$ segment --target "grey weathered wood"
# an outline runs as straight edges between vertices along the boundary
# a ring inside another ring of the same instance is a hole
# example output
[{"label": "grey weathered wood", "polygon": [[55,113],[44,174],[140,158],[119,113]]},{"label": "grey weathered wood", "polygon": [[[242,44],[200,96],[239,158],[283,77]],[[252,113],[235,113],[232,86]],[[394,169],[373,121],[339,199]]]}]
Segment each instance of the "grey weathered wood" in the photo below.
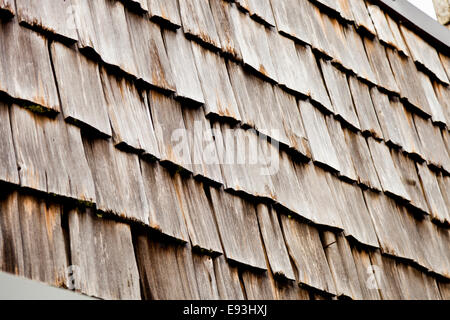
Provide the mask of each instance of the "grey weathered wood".
[{"label": "grey weathered wood", "polygon": [[377,247],[379,246],[376,234],[361,191],[359,187],[340,180],[330,175],[326,177],[330,188],[330,191],[331,196],[334,200],[336,214],[340,217],[345,235],[351,237],[359,242],[372,247]]},{"label": "grey weathered wood", "polygon": [[331,100],[333,104],[334,112],[338,118],[343,119],[346,123],[359,130],[360,126],[358,118],[355,110],[346,75],[335,67],[328,61],[321,59],[320,62],[325,81]]},{"label": "grey weathered wood", "polygon": [[346,139],[351,155],[356,172],[358,176],[358,183],[362,184],[372,189],[380,191],[381,189],[380,181],[379,181],[367,143],[363,136],[359,133],[355,133],[347,129],[344,129],[344,132]]},{"label": "grey weathered wood", "polygon": [[428,105],[428,108],[431,112],[431,118],[433,123],[440,125],[446,126],[446,118],[444,112],[444,106],[442,106],[436,95],[429,77],[420,71],[418,71],[418,76],[422,86],[424,94],[424,102],[426,101]]},{"label": "grey weathered wood", "polygon": [[287,250],[283,239],[283,235],[279,224],[276,211],[264,204],[257,204],[256,210],[259,223],[259,227],[262,237],[271,271],[275,275],[279,275],[291,280],[295,280],[295,276],[291,266]]},{"label": "grey weathered wood", "polygon": [[307,75],[305,80],[309,85],[310,89],[307,91],[307,95],[317,102],[329,111],[332,112],[334,111],[331,101],[327,93],[326,87],[319,68],[311,48],[312,47],[300,45],[296,45],[297,53],[299,57],[299,61],[302,67],[301,72]]},{"label": "grey weathered wood", "polygon": [[364,194],[365,198],[377,235],[383,253],[385,253],[399,257],[407,258],[411,258],[411,247],[406,229],[402,227],[402,214],[394,201],[384,195],[375,193],[367,190]]},{"label": "grey weathered wood", "polygon": [[386,18],[386,14],[379,6],[375,4],[367,3],[368,11],[373,22],[375,28],[377,32],[377,35],[380,41],[391,46],[398,48],[396,41]]},{"label": "grey weathered wood", "polygon": [[233,23],[237,19],[236,15],[239,14],[238,10],[235,10],[235,3],[228,3],[227,1],[219,0],[210,0],[210,5],[213,17],[215,22],[217,33],[219,37],[221,49],[224,54],[236,60],[242,61],[242,55],[236,35],[237,31]]},{"label": "grey weathered wood", "polygon": [[137,300],[141,298],[139,279],[139,275],[134,252],[131,231],[129,225],[124,223],[98,218],[92,210],[71,210],[68,214],[70,237],[71,264],[79,268],[73,276],[78,290],[85,294],[105,299],[118,299]]},{"label": "grey weathered wood", "polygon": [[112,133],[114,144],[121,147],[122,146],[136,150],[139,152],[144,152],[158,158],[160,155],[158,147],[148,104],[147,96],[145,92],[141,93],[128,81],[124,79],[120,79],[108,74],[102,68],[101,75],[102,83],[109,115],[109,119],[112,129]]},{"label": "grey weathered wood", "polygon": [[60,205],[51,204],[31,196],[15,192],[9,193],[3,192],[0,198],[0,270],[58,287],[63,287],[67,285],[66,281],[68,262],[68,254],[65,244],[64,235],[61,222],[62,209]]},{"label": "grey weathered wood", "polygon": [[51,119],[37,115],[16,105],[12,105],[10,110],[11,126],[18,167],[21,186],[66,197],[88,202],[95,202],[95,190],[92,177],[85,155],[79,129],[64,122],[61,118]]},{"label": "grey weathered wood", "polygon": [[437,178],[440,188],[441,193],[446,203],[448,209],[449,207],[450,209],[450,177],[440,174],[442,175],[438,175]]},{"label": "grey weathered wood", "polygon": [[[197,247],[203,250],[214,253],[223,253],[214,217],[213,211],[209,204],[208,199],[205,193],[203,183],[197,181],[193,179],[182,179],[180,175],[177,175],[174,180],[175,191],[179,199],[180,206],[182,210],[182,214],[186,223],[188,233],[191,244],[195,249]],[[161,210],[163,211],[166,206],[161,206]],[[172,214],[171,212],[166,215]]]},{"label": "grey weathered wood", "polygon": [[187,132],[190,147],[193,172],[195,176],[197,176],[203,180],[217,184],[223,184],[224,182],[220,168],[220,164],[215,142],[213,136],[211,125],[208,119],[206,119],[204,109],[202,108],[183,108],[182,110],[184,122]]},{"label": "grey weathered wood", "polygon": [[178,0],[148,0],[148,4],[150,19],[151,19],[165,26],[176,29],[181,27],[181,20],[179,11]]},{"label": "grey weathered wood", "polygon": [[449,79],[450,79],[450,59],[449,55],[445,55],[444,53],[440,52],[439,51],[439,56],[443,67]]},{"label": "grey weathered wood", "polygon": [[433,85],[436,96],[443,110],[447,124],[450,124],[450,88],[449,86],[445,86],[437,82],[433,82]]},{"label": "grey weathered wood", "polygon": [[281,222],[289,254],[296,268],[297,276],[299,283],[305,284],[314,288],[334,294],[336,293],[335,286],[320,239],[319,232],[314,227],[297,221],[296,219],[281,215]]},{"label": "grey weathered wood", "polygon": [[433,300],[440,299],[439,289],[438,288],[435,280],[413,267],[402,263],[396,263],[397,271],[399,278],[398,278],[401,289],[405,299],[410,300]]},{"label": "grey weathered wood", "polygon": [[358,179],[351,155],[342,127],[339,121],[329,115],[327,118],[326,116],[326,121],[328,129],[333,146],[335,146],[336,153],[341,169],[339,173],[340,176],[348,180],[356,182]]},{"label": "grey weathered wood", "polygon": [[198,289],[199,289],[199,299],[204,300],[216,300],[220,299],[218,288],[215,276],[214,264],[213,259],[209,256],[193,253],[193,260]]},{"label": "grey weathered wood", "polygon": [[110,1],[106,0],[94,1],[72,0],[73,6],[75,13],[75,18],[79,39],[78,44],[80,48],[94,50],[106,64],[114,66],[129,74],[133,75],[137,75],[137,69],[136,62],[133,56],[133,52],[131,44],[131,37],[128,28],[125,13],[125,9],[123,3],[119,1]]},{"label": "grey weathered wood", "polygon": [[311,19],[308,13],[311,12],[311,4],[306,1],[286,0],[271,0],[273,12],[277,28],[280,33],[289,37],[294,38],[305,43],[311,43],[311,35],[308,31],[312,28],[308,26],[308,23]]},{"label": "grey weathered wood", "polygon": [[234,91],[237,103],[243,122],[253,127],[260,132],[276,140],[285,145],[289,145],[289,141],[283,126],[283,113],[277,102],[272,85],[266,81],[262,80],[255,76],[244,71],[242,67],[232,62],[228,63],[228,69],[232,86]]},{"label": "grey weathered wood", "polygon": [[315,107],[307,101],[300,100],[299,105],[300,111],[310,145],[313,161],[329,167],[336,171],[340,171],[341,167],[329,134],[324,115]]},{"label": "grey weathered wood", "polygon": [[185,169],[192,172],[192,164],[191,153],[188,138],[188,133],[185,126],[181,107],[180,103],[172,98],[155,91],[150,91],[148,95],[150,110],[156,135],[156,138],[161,156],[160,160],[172,163]]},{"label": "grey weathered wood", "polygon": [[382,139],[383,135],[374,107],[368,86],[353,76],[349,76],[348,79],[351,92],[356,112],[358,116],[361,131],[364,133],[370,133],[374,137],[378,139]]},{"label": "grey weathered wood", "polygon": [[149,226],[166,235],[185,242],[189,242],[189,237],[183,213],[183,204],[178,196],[179,190],[177,184],[178,177],[174,177],[158,163],[141,160],[140,164],[141,168],[146,197],[148,200]]},{"label": "grey weathered wood", "polygon": [[394,78],[395,70],[394,71],[394,75],[389,64],[389,61],[386,55],[386,52],[382,44],[376,39],[370,39],[364,36],[363,40],[369,61],[374,72],[377,82],[376,84],[382,87],[391,92],[398,93],[399,91],[399,86],[396,81],[396,78]]},{"label": "grey weathered wood", "polygon": [[310,300],[310,296],[308,290],[299,286],[295,281],[288,280],[286,281],[279,281],[278,278],[275,282],[275,295],[277,300]]},{"label": "grey weathered wood", "polygon": [[401,53],[407,56],[410,54],[407,46],[402,34],[400,30],[400,24],[393,18],[388,14],[385,15],[394,40],[395,46]]},{"label": "grey weathered wood", "polygon": [[404,186],[396,169],[390,153],[389,149],[383,142],[379,142],[370,137],[367,138],[367,139],[373,162],[377,171],[378,177],[384,192],[400,198],[407,201],[411,200],[409,195]]},{"label": "grey weathered wood", "polygon": [[404,98],[406,98],[408,102],[422,113],[426,115],[431,115],[431,111],[428,107],[428,103],[425,99],[425,94],[419,78],[417,69],[412,59],[402,56],[394,50],[389,48],[386,48],[387,55],[393,72],[399,88],[400,88],[400,95]]},{"label": "grey weathered wood", "polygon": [[192,254],[188,247],[166,243],[156,239],[148,235],[142,231],[138,231],[135,236],[136,238],[135,243],[136,257],[140,275],[143,299],[150,300],[180,300],[199,299],[199,291],[196,278]]},{"label": "grey weathered wood", "polygon": [[62,109],[64,117],[70,121],[82,126],[87,126],[107,136],[111,136],[111,127],[109,121],[107,109],[107,104],[104,95],[99,70],[97,64],[89,60],[78,52],[57,42],[51,43],[51,50],[57,83],[61,99]]},{"label": "grey weathered wood", "polygon": [[427,213],[429,210],[427,205],[422,187],[420,182],[415,164],[416,163],[405,155],[398,151],[392,150],[391,152],[392,158],[396,167],[397,171],[404,186],[411,198],[410,204],[415,207],[422,211]]},{"label": "grey weathered wood", "polygon": [[443,300],[450,300],[450,282],[446,282],[444,281],[440,282],[439,280],[438,284],[442,299]]},{"label": "grey weathered wood", "polygon": [[157,24],[148,20],[146,16],[138,15],[127,11],[126,15],[128,27],[131,39],[131,44],[134,58],[137,68],[137,78],[152,86],[168,91],[172,92],[176,90],[171,67],[163,41],[160,28]]},{"label": "grey weathered wood", "polygon": [[0,180],[6,182],[16,184],[20,183],[16,158],[12,134],[10,118],[9,111],[9,106],[1,101],[0,103],[0,135],[2,138],[0,141]]},{"label": "grey weathered wood", "polygon": [[431,217],[443,223],[450,221],[450,214],[447,206],[443,196],[440,190],[438,182],[436,176],[426,165],[422,164],[417,164],[418,173],[421,181],[430,212]]},{"label": "grey weathered wood", "polygon": [[15,5],[13,0],[0,0],[0,18],[3,19],[7,20],[8,19],[15,15]]},{"label": "grey weathered wood", "polygon": [[[381,298],[379,292],[377,288],[377,278],[375,276],[369,254],[369,251],[359,248],[355,246],[352,246],[351,249],[352,254],[356,268],[361,289],[362,299],[367,300],[380,300]],[[371,284],[375,284],[376,286],[372,286]]]},{"label": "grey weathered wood", "polygon": [[364,1],[355,1],[349,0],[350,5],[352,10],[353,16],[355,20],[355,24],[360,28],[364,29],[373,35],[376,35],[376,31],[374,26],[367,9],[366,2]]},{"label": "grey weathered wood", "polygon": [[225,257],[222,255],[214,259],[214,267],[217,285],[219,293],[220,299],[225,300],[244,300],[244,294],[241,287],[238,270],[237,268],[229,265],[226,261]]},{"label": "grey weathered wood", "polygon": [[[312,210],[308,211],[298,212],[299,215],[320,225],[342,229],[343,225],[336,207],[332,192],[327,182],[327,177],[331,174],[311,164],[301,165],[302,164],[296,166],[297,176],[301,192],[304,193],[308,206],[306,206]],[[303,199],[298,199],[299,203],[303,203]]]},{"label": "grey weathered wood", "polygon": [[173,74],[175,84],[177,90],[176,94],[178,98],[189,100],[195,103],[203,104],[205,102],[200,81],[197,72],[190,41],[186,39],[181,31],[177,31],[163,30],[163,37],[165,41],[166,48]]},{"label": "grey weathered wood", "polygon": [[249,13],[251,17],[258,21],[262,22],[269,26],[275,26],[275,22],[272,10],[271,1],[269,0],[239,0],[239,2],[243,2],[247,4]]},{"label": "grey weathered wood", "polygon": [[338,1],[330,0],[313,0],[312,2],[319,5],[319,7],[324,8],[330,9],[336,13],[339,14],[340,12],[340,5]]},{"label": "grey weathered wood", "polygon": [[273,280],[269,278],[268,272],[261,272],[257,273],[252,271],[247,270],[243,270],[242,275],[243,285],[245,289],[247,300],[275,300],[276,298],[273,286]]},{"label": "grey weathered wood", "polygon": [[440,129],[436,126],[432,124],[430,120],[426,120],[418,116],[414,115],[414,122],[422,145],[422,149],[424,154],[424,158],[431,164],[438,167],[441,167],[447,171],[450,171],[449,156]]},{"label": "grey weathered wood", "polygon": [[[256,23],[245,13],[239,12],[239,13],[230,15],[232,18],[233,28],[236,32],[236,39],[242,54],[242,59],[245,65],[249,67],[262,76],[277,82],[277,75],[270,52],[269,43],[269,38],[268,33],[273,32],[272,30],[267,30],[263,25]],[[234,6],[230,10],[238,10]]]},{"label": "grey weathered wood", "polygon": [[401,25],[400,28],[406,42],[411,53],[411,55],[415,62],[421,65],[431,72],[433,76],[445,84],[449,84],[449,80],[441,62],[438,54],[437,50],[424,40],[415,33],[403,25]]},{"label": "grey weathered wood", "polygon": [[210,188],[212,200],[211,204],[213,208],[222,242],[225,255],[228,259],[248,265],[263,270],[267,269],[258,227],[258,223],[255,210],[252,204],[243,200],[236,196],[214,188]]},{"label": "grey weathered wood", "polygon": [[359,300],[363,299],[357,272],[355,264],[349,244],[346,238],[342,235],[336,235],[326,230],[324,237],[334,241],[328,245],[324,246],[324,249],[330,269],[336,285],[337,295],[340,296],[346,296],[355,300]]},{"label": "grey weathered wood", "polygon": [[49,33],[64,37],[72,42],[78,41],[78,36],[75,23],[74,9],[71,1],[53,1],[45,0],[38,3],[36,1],[24,0],[16,1],[18,20],[22,23]]},{"label": "grey weathered wood", "polygon": [[205,107],[206,115],[223,117],[227,118],[231,118],[240,122],[241,118],[230,81],[224,59],[212,52],[203,48],[199,45],[195,43],[192,43],[193,54],[205,100]]},{"label": "grey weathered wood", "polygon": [[139,166],[139,160],[137,155],[124,152],[118,150],[108,141],[98,139],[92,140],[83,137],[83,142],[87,160],[93,176],[96,191],[97,207],[101,211],[109,213],[110,212],[116,215],[145,224],[149,224],[149,212],[147,200],[144,189],[144,185]]},{"label": "grey weathered wood", "polygon": [[[323,29],[324,34],[324,38],[319,46],[323,48],[324,53],[332,58],[333,61],[348,70],[352,70],[353,62],[346,48],[345,40],[345,36],[344,32],[345,26],[341,24],[338,20],[331,17],[327,14],[319,11],[316,15],[316,19],[318,19],[318,27]],[[315,47],[314,42],[313,43],[313,47]]]},{"label": "grey weathered wood", "polygon": [[273,107],[279,106],[281,110],[283,126],[289,141],[289,147],[307,158],[311,158],[311,153],[309,144],[297,102],[294,96],[291,95],[282,90],[278,87],[273,87],[276,99],[275,105]]},{"label": "grey weathered wood", "polygon": [[213,16],[209,4],[209,0],[196,0],[192,1],[186,0],[179,0],[180,14],[184,33],[202,43],[204,43],[215,48],[220,49],[220,42]]},{"label": "grey weathered wood", "polygon": [[399,282],[399,276],[397,271],[396,262],[394,259],[387,257],[381,255],[378,251],[370,252],[370,256],[372,264],[371,270],[374,272],[374,277],[376,280],[376,286],[380,293],[381,298],[384,300],[404,300],[405,298],[404,292],[403,292]]},{"label": "grey weathered wood", "polygon": [[402,137],[398,119],[396,116],[397,114],[393,108],[401,108],[397,104],[391,103],[388,95],[382,92],[377,88],[375,87],[370,90],[372,98],[373,103],[383,135],[385,141],[395,146],[402,147]]},{"label": "grey weathered wood", "polygon": [[60,107],[57,89],[54,81],[48,48],[48,42],[44,37],[28,29],[21,27],[15,20],[8,23],[0,23],[0,92],[3,92],[16,99],[24,100],[27,106],[37,111],[41,111],[60,112]]}]

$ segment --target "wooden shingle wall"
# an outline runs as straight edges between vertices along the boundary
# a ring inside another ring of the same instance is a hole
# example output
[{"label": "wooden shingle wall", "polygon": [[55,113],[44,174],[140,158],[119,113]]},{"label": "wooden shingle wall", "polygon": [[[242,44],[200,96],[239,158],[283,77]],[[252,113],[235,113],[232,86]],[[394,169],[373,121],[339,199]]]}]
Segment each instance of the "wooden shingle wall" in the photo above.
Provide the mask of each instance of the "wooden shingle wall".
[{"label": "wooden shingle wall", "polygon": [[268,0],[199,0],[185,1],[127,0],[67,1],[63,3],[0,0],[0,231],[0,270],[105,299],[311,299],[328,298],[377,299],[447,299],[450,276],[450,115],[449,58],[370,1]]}]

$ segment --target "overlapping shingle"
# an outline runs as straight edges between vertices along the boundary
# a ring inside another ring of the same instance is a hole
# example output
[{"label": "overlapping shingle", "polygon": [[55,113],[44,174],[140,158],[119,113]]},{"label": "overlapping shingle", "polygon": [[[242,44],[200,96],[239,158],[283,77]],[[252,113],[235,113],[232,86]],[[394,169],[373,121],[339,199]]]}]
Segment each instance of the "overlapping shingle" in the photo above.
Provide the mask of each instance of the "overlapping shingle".
[{"label": "overlapping shingle", "polygon": [[[107,220],[96,217],[92,211],[71,210],[68,214],[68,221],[70,233],[70,241],[71,263],[80,269],[74,271],[75,284],[78,290],[85,294],[105,299],[119,299],[134,300],[141,299],[138,268],[136,263],[131,232],[129,225],[111,220]],[[109,273],[104,270],[111,270]]]},{"label": "overlapping shingle", "polygon": [[434,124],[446,126],[447,122],[444,112],[443,106],[440,103],[436,95],[431,82],[428,76],[418,70],[418,76],[421,83],[423,89],[424,99],[424,103],[427,103],[428,107],[427,107],[431,112],[431,118]]},{"label": "overlapping shingle", "polygon": [[273,14],[270,0],[237,0],[238,5],[244,8],[248,11],[252,18],[265,24],[269,26],[274,26],[275,22]]},{"label": "overlapping shingle", "polygon": [[374,26],[367,9],[366,2],[366,1],[351,1],[346,0],[350,3],[354,19],[355,19],[355,23],[358,28],[363,29],[367,32],[371,33],[372,35],[376,35],[376,31]]},{"label": "overlapping shingle", "polygon": [[367,3],[367,8],[377,33],[377,35],[380,41],[393,47],[397,47],[396,41],[386,18],[385,12],[376,4]]},{"label": "overlapping shingle", "polygon": [[237,268],[229,265],[226,261],[225,257],[222,255],[214,259],[214,267],[217,285],[218,290],[220,299],[227,300],[244,300],[244,294],[241,288],[240,280],[239,275]]},{"label": "overlapping shingle", "polygon": [[55,74],[61,100],[63,114],[66,119],[80,126],[86,126],[98,132],[103,135],[110,136],[112,133],[107,111],[107,105],[103,91],[99,70],[97,64],[83,56],[78,52],[57,42],[53,42],[50,49],[52,55]]},{"label": "overlapping shingle", "polygon": [[12,0],[0,0],[0,19],[4,19],[6,20],[14,16],[15,14],[15,8],[14,1]]},{"label": "overlapping shingle", "polygon": [[215,277],[214,264],[213,259],[209,256],[193,253],[193,260],[195,273],[197,284],[199,291],[199,300],[216,300],[220,299],[220,297]]},{"label": "overlapping shingle", "polygon": [[74,42],[78,40],[78,36],[75,21],[75,16],[74,7],[71,1],[52,1],[46,0],[37,2],[29,0],[16,0],[18,20],[22,23],[27,25],[55,35],[56,36],[63,37],[71,42]]},{"label": "overlapping shingle", "polygon": [[16,158],[13,141],[13,139],[8,105],[0,101],[0,135],[2,138],[0,141],[0,156],[1,160],[0,171],[0,180],[6,182],[16,184],[20,183]]},{"label": "overlapping shingle", "polygon": [[148,0],[148,4],[150,19],[155,21],[167,27],[176,29],[181,27],[181,19],[179,11],[178,0]]},{"label": "overlapping shingle", "polygon": [[0,91],[16,99],[23,100],[26,106],[38,112],[47,112],[54,113],[60,111],[60,107],[57,90],[53,76],[47,40],[40,35],[32,31],[19,26],[16,20],[0,23]]},{"label": "overlapping shingle", "polygon": [[376,276],[373,271],[374,269],[370,258],[369,251],[353,246],[351,249],[352,254],[355,264],[360,284],[361,292],[363,299],[368,300],[380,300],[381,298],[379,292],[377,288],[377,280]]}]

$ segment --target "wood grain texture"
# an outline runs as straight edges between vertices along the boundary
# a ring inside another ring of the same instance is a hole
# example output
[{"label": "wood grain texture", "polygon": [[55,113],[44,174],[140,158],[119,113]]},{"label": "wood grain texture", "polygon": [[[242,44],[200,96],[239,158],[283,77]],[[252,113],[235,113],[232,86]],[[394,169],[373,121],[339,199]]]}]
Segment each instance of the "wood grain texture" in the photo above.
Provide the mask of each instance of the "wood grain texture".
[{"label": "wood grain texture", "polygon": [[144,185],[140,169],[138,156],[117,150],[113,145],[107,141],[98,139],[94,141],[83,136],[83,144],[87,160],[93,176],[96,191],[97,209],[104,212],[109,213],[142,223],[149,224],[149,211],[144,189]]},{"label": "wood grain texture", "polygon": [[359,120],[360,128],[363,134],[368,134],[372,135],[375,139],[383,139],[383,135],[376,112],[375,111],[370,92],[369,86],[364,83],[353,76],[348,76],[349,87],[352,95],[353,101],[357,115]]},{"label": "wood grain texture", "polygon": [[423,188],[430,212],[430,215],[435,219],[443,223],[450,221],[450,214],[447,206],[443,196],[440,190],[438,182],[436,176],[426,165],[422,164],[416,164],[417,166],[418,172]]},{"label": "wood grain texture", "polygon": [[21,28],[15,19],[9,23],[1,21],[0,26],[0,92],[4,92],[11,97],[25,101],[25,105],[32,109],[46,111],[54,113],[60,111],[60,106],[57,89],[54,81],[48,48],[48,42],[44,37],[32,31],[22,27]]},{"label": "wood grain texture", "polygon": [[164,44],[160,28],[157,24],[148,20],[146,16],[139,15],[126,11],[126,16],[131,42],[133,57],[137,67],[137,78],[154,87],[171,92],[175,91],[176,89],[171,67]]},{"label": "wood grain texture", "polygon": [[214,259],[214,269],[216,278],[217,286],[219,293],[220,299],[225,300],[244,300],[244,294],[241,285],[237,268],[229,265],[223,255],[222,255]]},{"label": "wood grain texture", "polygon": [[234,119],[240,122],[241,118],[230,81],[224,59],[212,52],[203,48],[199,45],[195,43],[192,43],[192,48],[193,54],[205,100],[205,111],[207,116],[215,116]]},{"label": "wood grain texture", "polygon": [[240,66],[231,62],[227,64],[232,86],[243,122],[253,127],[260,132],[276,140],[285,145],[289,145],[287,134],[283,126],[284,119],[282,111],[276,100],[273,86],[269,83],[247,72]]},{"label": "wood grain texture", "polygon": [[373,271],[372,263],[370,258],[369,251],[364,250],[355,246],[352,246],[351,249],[352,254],[356,268],[361,289],[362,299],[367,300],[381,300],[380,294],[378,289],[377,278]]},{"label": "wood grain texture", "polygon": [[52,42],[50,50],[52,55],[56,79],[60,94],[63,114],[66,119],[80,126],[85,126],[107,136],[112,134],[107,111],[107,104],[104,95],[99,70],[97,64],[83,56],[78,52],[57,42]]},{"label": "wood grain texture", "polygon": [[211,204],[214,211],[225,255],[229,259],[256,268],[264,270],[267,268],[259,232],[257,219],[255,209],[251,203],[245,201],[234,195],[212,188],[210,188],[211,196],[212,200]]},{"label": "wood grain texture", "polygon": [[180,167],[188,171],[192,172],[192,165],[191,152],[188,137],[188,133],[185,126],[183,117],[181,103],[156,91],[149,91],[148,96],[151,118],[152,116],[153,124],[160,154],[161,161],[168,162]]},{"label": "wood grain texture", "polygon": [[172,71],[177,92],[176,93],[177,97],[188,100],[196,104],[201,104],[205,103],[205,99],[203,95],[201,84],[198,76],[194,58],[190,41],[186,39],[181,31],[177,31],[163,30],[163,36]]},{"label": "wood grain texture", "polygon": [[172,176],[169,171],[162,167],[159,163],[140,160],[140,164],[146,196],[148,200],[149,211],[149,223],[151,227],[164,234],[184,242],[189,242],[189,237],[184,218],[183,205],[177,194],[178,192],[177,180],[180,178]]},{"label": "wood grain texture", "polygon": [[297,221],[296,219],[281,215],[281,223],[284,234],[287,247],[291,258],[296,268],[297,276],[299,283],[305,284],[314,288],[334,294],[336,293],[334,282],[326,258],[317,229],[309,225]]},{"label": "wood grain texture", "polygon": [[150,19],[164,26],[174,29],[181,28],[181,19],[179,9],[178,0],[148,0],[148,4]]},{"label": "wood grain texture", "polygon": [[0,181],[6,182],[14,184],[18,184],[20,183],[16,158],[13,141],[12,133],[9,110],[9,106],[1,101],[0,104],[0,135],[2,138],[0,141]]},{"label": "wood grain texture", "polygon": [[376,284],[375,288],[379,290],[382,300],[405,300],[405,293],[403,292],[399,282],[399,276],[397,270],[396,262],[394,259],[387,257],[381,255],[378,251],[370,252],[370,256],[372,264],[371,269],[374,273],[374,277],[376,280],[375,284]]},{"label": "wood grain texture", "polygon": [[139,275],[134,253],[131,231],[129,225],[111,220],[106,220],[96,217],[93,211],[71,210],[68,215],[70,235],[71,263],[79,268],[79,279],[75,275],[75,282],[81,292],[88,295],[110,300],[115,299],[139,300],[141,296],[139,282]]},{"label": "wood grain texture", "polygon": [[112,136],[114,144],[119,147],[129,148],[141,153],[147,154],[160,159],[160,155],[148,104],[147,96],[145,92],[140,92],[128,81],[124,79],[120,79],[108,74],[103,68],[101,74],[102,84],[109,116],[109,121],[112,128]]},{"label": "wood grain texture", "polygon": [[242,281],[245,289],[247,300],[275,300],[276,298],[275,293],[273,289],[273,280],[269,276],[267,271],[258,273],[247,270],[242,270]]},{"label": "wood grain texture", "polygon": [[433,87],[435,91],[436,96],[441,106],[444,113],[445,118],[445,122],[450,125],[450,88],[449,86],[445,86],[437,82],[433,82]]},{"label": "wood grain texture", "polygon": [[398,46],[387,20],[385,12],[376,4],[367,3],[368,11],[373,23],[375,28],[377,32],[377,35],[380,41],[388,45],[398,48]]},{"label": "wood grain texture", "polygon": [[354,239],[359,242],[372,247],[378,247],[379,245],[376,233],[366,206],[361,189],[357,186],[340,180],[328,174],[327,179],[330,189],[330,193],[335,205],[334,210],[337,212],[334,214],[339,216],[342,222],[342,228],[345,235]]},{"label": "wood grain texture", "polygon": [[217,228],[215,221],[213,209],[211,208],[202,183],[193,179],[182,179],[178,174],[174,180],[175,188],[179,203],[185,220],[190,241],[192,246],[211,253],[223,253]]},{"label": "wood grain texture", "polygon": [[340,122],[333,117],[329,116],[326,117],[326,121],[328,129],[333,146],[335,146],[336,154],[340,164],[341,170],[338,175],[349,181],[356,182],[358,179],[349,148]]},{"label": "wood grain texture", "polygon": [[220,41],[216,30],[216,26],[214,20],[209,3],[209,0],[196,0],[192,1],[186,0],[179,0],[179,6],[181,19],[184,33],[185,33],[199,42],[204,43],[215,48],[220,49]]},{"label": "wood grain texture", "polygon": [[369,136],[367,139],[370,151],[372,156],[373,162],[377,171],[378,177],[384,192],[393,196],[398,197],[409,202],[410,201],[410,197],[403,184],[398,174],[393,161],[388,147],[382,142],[378,142]]},{"label": "wood grain texture", "polygon": [[271,1],[269,0],[238,0],[241,2],[247,3],[249,13],[251,17],[260,22],[268,26],[275,26],[275,22],[272,10]]},{"label": "wood grain texture", "polygon": [[337,295],[349,297],[355,300],[361,300],[363,297],[361,290],[356,267],[349,244],[345,237],[341,234],[335,235],[330,232],[324,232],[329,233],[324,236],[334,238],[334,242],[324,247],[324,249],[331,272],[336,285]]},{"label": "wood grain texture", "polygon": [[406,265],[398,262],[397,266],[397,270],[399,277],[399,283],[403,294],[407,300],[440,300],[440,296],[436,281],[420,271],[411,266]]},{"label": "wood grain texture", "polygon": [[194,253],[193,256],[193,260],[196,278],[199,291],[199,299],[204,300],[216,300],[220,299],[217,283],[215,276],[214,264],[213,259],[209,256],[202,255]]},{"label": "wood grain texture", "polygon": [[411,55],[415,62],[426,68],[432,75],[440,81],[446,84],[449,84],[449,80],[441,62],[438,53],[436,49],[415,33],[402,24],[400,29],[404,37],[406,43],[411,53]]},{"label": "wood grain texture", "polygon": [[341,167],[331,140],[326,123],[326,118],[320,111],[307,101],[300,100],[299,103],[300,112],[303,120],[308,139],[310,143],[312,157],[315,162],[328,167],[335,171],[340,171]]},{"label": "wood grain texture", "polygon": [[286,280],[288,281],[283,281],[275,280],[275,295],[277,300],[310,300],[310,296],[308,290],[302,287],[300,287],[296,281]]},{"label": "wood grain texture", "polygon": [[210,122],[205,116],[205,112],[203,108],[198,108],[194,109],[190,108],[182,108],[184,122],[187,132],[190,148],[190,157],[192,161],[193,174],[200,179],[212,184],[223,184],[224,181],[220,167],[219,157],[213,135]]},{"label": "wood grain texture", "polygon": [[391,70],[389,63],[384,46],[376,39],[370,39],[364,36],[363,40],[364,44],[367,54],[368,59],[375,74],[376,84],[381,86],[390,92],[397,93],[403,88],[396,82],[396,78],[394,78],[394,73],[397,77],[395,70]]},{"label": "wood grain texture", "polygon": [[95,190],[91,173],[85,155],[79,129],[63,121],[61,117],[50,119],[33,113],[16,105],[12,105],[10,109],[11,126],[18,167],[21,186],[52,194],[88,202],[96,202]]},{"label": "wood grain texture", "polygon": [[428,213],[429,210],[419,178],[416,167],[415,162],[402,153],[398,151],[392,150],[391,153],[395,166],[402,182],[404,187],[407,191],[411,198],[410,204],[414,207],[418,209],[423,212]]},{"label": "wood grain texture", "polygon": [[270,267],[272,273],[286,278],[291,280],[295,280],[295,276],[290,262],[289,257],[283,237],[282,231],[280,227],[276,211],[270,207],[264,204],[259,204],[256,206],[257,218],[258,216],[259,227],[264,244]]},{"label": "wood grain texture", "polygon": [[20,0],[16,2],[18,19],[21,23],[45,32],[48,32],[57,36],[61,36],[72,42],[78,41],[78,36],[75,24],[75,18],[71,1],[49,1],[47,0],[38,2],[27,0]]},{"label": "wood grain texture", "polygon": [[162,242],[140,231],[134,234],[136,255],[139,271],[143,297],[146,300],[184,300],[199,299],[200,295],[197,283],[196,274],[191,251],[187,246],[174,245]]},{"label": "wood grain texture", "polygon": [[400,30],[400,23],[398,22],[388,14],[385,14],[390,30],[391,30],[395,45],[396,49],[400,51],[403,55],[408,56],[410,55],[409,50],[404,39],[402,34]]},{"label": "wood grain texture", "polygon": [[432,122],[440,126],[446,126],[447,124],[446,117],[444,111],[444,106],[442,106],[436,95],[429,77],[419,70],[417,74],[422,86],[424,94],[424,103],[428,104],[427,110],[428,108],[431,112],[431,116]]},{"label": "wood grain texture", "polygon": [[349,0],[348,3],[349,1],[351,7],[356,26],[361,29],[363,29],[373,35],[376,35],[376,30],[370,17],[365,1],[355,1]]},{"label": "wood grain texture", "polygon": [[75,18],[79,39],[78,46],[83,49],[90,49],[100,56],[105,63],[120,69],[126,73],[135,76],[137,73],[137,68],[132,49],[130,33],[128,29],[124,6],[122,2],[104,0],[92,2],[88,2],[81,0],[72,0],[73,7],[75,12]]},{"label": "wood grain texture", "polygon": [[0,270],[58,287],[66,286],[66,269],[68,265],[68,254],[64,240],[63,230],[61,226],[61,218],[62,210],[61,206],[47,203],[32,196],[11,192],[13,193],[2,193],[0,200]]},{"label": "wood grain texture", "polygon": [[366,186],[369,188],[376,190],[381,191],[381,185],[379,180],[377,174],[367,143],[363,136],[359,133],[354,133],[347,129],[344,129],[344,133],[347,141],[355,169],[358,176],[358,183]]}]

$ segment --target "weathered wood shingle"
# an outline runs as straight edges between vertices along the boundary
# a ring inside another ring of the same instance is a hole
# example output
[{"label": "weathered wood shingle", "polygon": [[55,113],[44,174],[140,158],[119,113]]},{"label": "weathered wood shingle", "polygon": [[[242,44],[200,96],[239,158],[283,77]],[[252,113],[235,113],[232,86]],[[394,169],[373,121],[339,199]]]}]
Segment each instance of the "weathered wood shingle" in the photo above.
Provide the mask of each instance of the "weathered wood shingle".
[{"label": "weathered wood shingle", "polygon": [[1,160],[0,171],[0,180],[6,182],[15,184],[19,184],[19,178],[18,169],[14,147],[12,133],[9,110],[9,106],[1,101],[0,103],[0,135],[2,138],[0,141],[0,155]]}]

